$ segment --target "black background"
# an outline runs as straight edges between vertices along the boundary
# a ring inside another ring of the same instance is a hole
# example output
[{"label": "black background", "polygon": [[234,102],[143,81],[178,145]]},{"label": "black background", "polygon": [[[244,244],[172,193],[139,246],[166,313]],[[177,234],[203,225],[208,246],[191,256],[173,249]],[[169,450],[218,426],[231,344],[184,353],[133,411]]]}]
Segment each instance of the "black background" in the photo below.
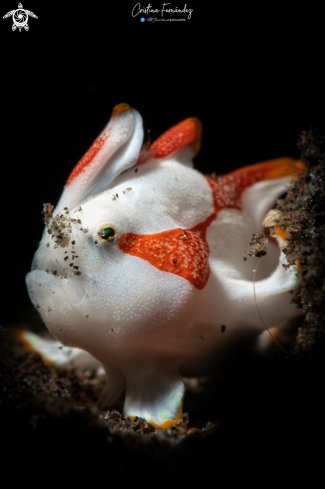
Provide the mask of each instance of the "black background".
[{"label": "black background", "polygon": [[[190,116],[199,117],[203,124],[203,137],[201,150],[194,165],[203,172],[223,174],[244,165],[283,155],[298,157],[296,143],[300,132],[314,125],[323,127],[324,101],[322,86],[322,60],[317,23],[320,13],[279,8],[270,4],[254,8],[250,5],[193,3],[187,0],[187,8],[193,8],[192,18],[184,22],[141,23],[138,17],[132,19],[131,10],[135,3],[118,2],[102,5],[93,1],[87,5],[26,1],[22,4],[37,15],[38,19],[29,18],[29,31],[13,32],[11,19],[1,19],[1,178],[1,320],[3,324],[34,321],[36,316],[30,303],[24,281],[43,230],[41,212],[44,201],[56,204],[70,172],[108,121],[113,107],[124,101],[140,112],[153,140],[174,124]],[[318,390],[324,374],[320,371],[314,385],[316,367],[311,367],[303,381],[309,384],[310,404],[300,395],[305,418],[313,415]],[[282,383],[272,408],[287,416],[285,387]],[[301,371],[287,373],[288,383],[298,388]],[[15,1],[6,1],[1,4],[2,17],[7,11],[17,8]],[[270,415],[269,407],[261,402],[257,411]],[[286,440],[286,432],[280,431],[279,444]],[[161,3],[152,1],[151,5],[161,8]],[[274,393],[281,373],[274,381]],[[283,416],[277,420],[282,428]],[[180,8],[183,2],[172,2]],[[266,471],[271,470],[266,459]]]}]

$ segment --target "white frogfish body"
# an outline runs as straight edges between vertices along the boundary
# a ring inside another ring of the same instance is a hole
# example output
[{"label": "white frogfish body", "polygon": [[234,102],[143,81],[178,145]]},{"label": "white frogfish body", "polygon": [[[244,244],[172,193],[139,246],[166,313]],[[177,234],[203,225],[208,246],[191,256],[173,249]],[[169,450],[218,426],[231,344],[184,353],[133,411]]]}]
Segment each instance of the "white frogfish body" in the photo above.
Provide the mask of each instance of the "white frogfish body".
[{"label": "white frogfish body", "polygon": [[[245,331],[255,331],[258,335],[264,328],[257,311],[254,295],[252,264],[243,260],[243,253],[251,234],[261,228],[263,219],[292,178],[292,174],[303,170],[302,165],[288,157],[247,167],[222,177],[206,177],[192,168],[192,158],[199,149],[201,126],[197,119],[190,118],[169,130],[148,148],[143,142],[142,118],[125,103],[116,106],[107,126],[72,172],[57,207],[45,206],[45,231],[26,281],[30,297],[52,335],[64,346],[76,348],[75,352],[86,351],[104,366],[107,376],[107,383],[101,401],[108,406],[113,405],[122,393],[126,391],[124,410],[128,415],[141,416],[163,427],[179,415],[184,391],[182,376],[198,376],[210,373],[216,356],[231,338]],[[288,292],[294,285],[294,273],[284,270],[285,257],[274,244],[274,253],[259,268],[256,283],[256,294],[260,312],[270,328],[296,313]]]}]

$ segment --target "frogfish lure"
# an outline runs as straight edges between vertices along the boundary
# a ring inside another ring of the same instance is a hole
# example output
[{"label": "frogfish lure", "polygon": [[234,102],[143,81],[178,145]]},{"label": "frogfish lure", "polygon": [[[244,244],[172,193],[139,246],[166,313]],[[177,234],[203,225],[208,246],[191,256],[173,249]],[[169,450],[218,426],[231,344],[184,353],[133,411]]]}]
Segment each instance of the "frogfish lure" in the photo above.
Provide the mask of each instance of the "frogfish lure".
[{"label": "frogfish lure", "polygon": [[[184,389],[183,377],[210,375],[216,356],[238,334],[249,330],[258,336],[264,328],[257,311],[254,297],[252,263],[243,259],[243,253],[251,235],[261,228],[264,218],[292,180],[292,176],[305,170],[303,164],[290,158],[282,158],[242,168],[224,176],[206,177],[193,168],[192,159],[200,148],[201,124],[196,118],[189,118],[171,128],[150,146],[143,144],[142,117],[126,103],[114,107],[110,121],[70,175],[57,206],[45,205],[45,230],[26,281],[30,298],[56,341],[44,340],[30,333],[21,333],[23,341],[47,360],[58,365],[68,363],[73,358],[76,363],[99,362],[106,371],[107,383],[100,400],[107,407],[114,405],[125,390],[124,410],[127,415],[144,417],[151,422],[164,427],[180,415]],[[259,270],[255,285],[259,309],[268,326],[272,327],[296,314],[289,292],[294,286],[295,274],[285,269],[285,256],[274,243],[275,251]]]}]

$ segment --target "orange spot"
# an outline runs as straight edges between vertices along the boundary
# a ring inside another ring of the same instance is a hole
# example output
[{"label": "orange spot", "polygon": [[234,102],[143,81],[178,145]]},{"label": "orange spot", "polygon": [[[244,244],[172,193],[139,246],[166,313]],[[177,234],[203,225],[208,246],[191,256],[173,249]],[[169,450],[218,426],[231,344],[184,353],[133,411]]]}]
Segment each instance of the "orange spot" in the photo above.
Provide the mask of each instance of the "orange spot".
[{"label": "orange spot", "polygon": [[121,104],[116,105],[113,109],[112,113],[111,118],[112,119],[119,115],[120,114],[125,112],[131,110],[131,108],[128,104],[124,103],[119,103]]},{"label": "orange spot", "polygon": [[281,228],[279,223],[276,223],[275,229],[274,231],[276,235],[283,239],[286,239],[288,237],[289,233],[284,232]]},{"label": "orange spot", "polygon": [[33,348],[30,343],[24,336],[25,330],[21,330],[14,328],[13,330],[13,334],[17,342],[21,344],[26,352],[33,353],[39,355],[42,359],[45,364],[52,366],[54,366],[54,364],[51,360],[47,358],[42,356],[39,351]]},{"label": "orange spot", "polygon": [[161,136],[151,145],[150,149],[156,159],[160,159],[165,157],[182,147],[189,145],[194,149],[194,155],[199,151],[201,138],[202,128],[201,122],[196,118],[188,118],[170,129]]},{"label": "orange spot", "polygon": [[110,131],[104,131],[94,142],[87,152],[77,164],[70,175],[66,185],[69,186],[73,180],[83,172],[85,168],[89,166],[95,157],[100,151],[104,145],[109,136]]},{"label": "orange spot", "polygon": [[[123,234],[118,243],[119,248],[124,252],[143,259],[162,271],[172,273],[187,280],[198,289],[203,289],[208,280],[210,272],[209,261],[209,249],[206,237],[207,229],[216,218],[219,211],[225,208],[242,209],[241,196],[245,189],[260,181],[278,178],[292,174],[301,173],[306,168],[303,164],[290,158],[282,158],[246,167],[235,171],[227,175],[215,178],[205,177],[212,191],[214,210],[205,220],[190,229],[184,230],[180,228],[149,235],[129,233]],[[284,239],[288,235],[279,230],[279,235],[283,234]]]}]

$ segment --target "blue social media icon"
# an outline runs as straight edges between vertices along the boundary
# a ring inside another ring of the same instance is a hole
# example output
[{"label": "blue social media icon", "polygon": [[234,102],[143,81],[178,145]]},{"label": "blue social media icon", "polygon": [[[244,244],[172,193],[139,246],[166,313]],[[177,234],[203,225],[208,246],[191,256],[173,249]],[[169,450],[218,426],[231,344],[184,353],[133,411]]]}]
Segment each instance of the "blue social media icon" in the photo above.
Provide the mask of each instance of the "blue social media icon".
[{"label": "blue social media icon", "polygon": [[141,18],[140,19],[141,22],[145,22],[145,18],[143,17]]}]

